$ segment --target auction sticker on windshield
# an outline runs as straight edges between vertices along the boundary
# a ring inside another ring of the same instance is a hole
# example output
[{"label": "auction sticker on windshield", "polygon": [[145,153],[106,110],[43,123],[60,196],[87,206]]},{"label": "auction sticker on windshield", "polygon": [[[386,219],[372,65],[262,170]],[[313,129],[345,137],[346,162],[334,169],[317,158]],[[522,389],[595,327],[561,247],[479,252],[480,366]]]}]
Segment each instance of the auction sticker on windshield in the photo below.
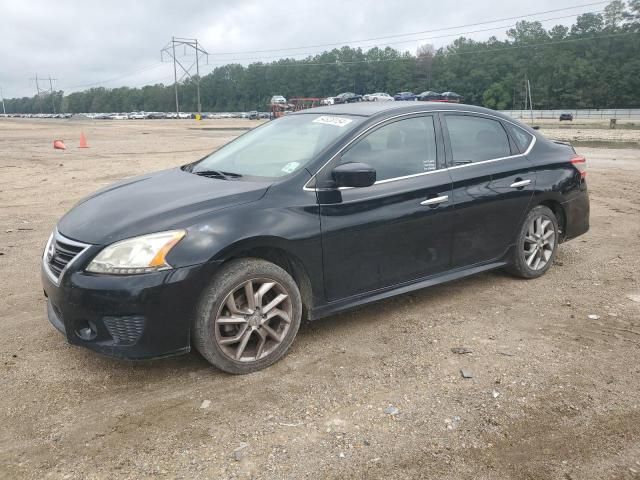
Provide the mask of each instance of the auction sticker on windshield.
[{"label": "auction sticker on windshield", "polygon": [[321,116],[314,120],[313,119],[313,123],[318,123],[337,126],[339,127],[343,127],[347,125],[353,121],[350,119],[334,116]]},{"label": "auction sticker on windshield", "polygon": [[289,173],[291,173],[296,170],[296,168],[301,164],[298,162],[290,162],[288,163],[280,170],[288,174]]}]

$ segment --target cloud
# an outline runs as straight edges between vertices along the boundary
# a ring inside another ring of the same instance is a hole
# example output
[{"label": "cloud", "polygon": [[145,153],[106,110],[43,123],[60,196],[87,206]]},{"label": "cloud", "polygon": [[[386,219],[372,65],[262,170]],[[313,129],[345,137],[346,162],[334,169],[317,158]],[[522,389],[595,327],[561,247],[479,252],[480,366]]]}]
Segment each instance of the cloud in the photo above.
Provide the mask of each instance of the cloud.
[{"label": "cloud", "polygon": [[[258,53],[238,53],[342,42],[356,46],[387,46],[414,51],[420,43],[434,43],[436,47],[448,44],[455,36],[422,41],[423,37],[458,33],[482,28],[501,27],[492,31],[466,35],[482,41],[493,34],[503,39],[505,26],[516,21],[505,21],[483,26],[351,44],[355,40],[451,27],[571,6],[577,3],[558,4],[555,0],[541,0],[533,4],[503,0],[467,1],[458,3],[453,7],[443,2],[411,0],[377,1],[351,0],[329,0],[303,3],[289,0],[238,1],[233,2],[194,0],[172,1],[150,0],[143,2],[125,1],[67,0],[0,0],[2,26],[0,30],[0,84],[7,98],[34,95],[36,88],[32,78],[37,75],[56,77],[55,88],[69,92],[91,87],[139,86],[150,83],[170,83],[174,80],[171,63],[160,63],[160,51],[173,36],[195,37],[211,55],[202,73],[208,73],[215,65],[231,61],[246,63],[257,60],[270,61],[287,54],[300,58],[305,54],[323,51],[321,47]],[[602,9],[601,5],[557,13],[556,16]],[[544,23],[548,28],[557,23],[571,24],[574,19],[568,18]],[[541,19],[555,16],[551,14],[535,17]]]}]

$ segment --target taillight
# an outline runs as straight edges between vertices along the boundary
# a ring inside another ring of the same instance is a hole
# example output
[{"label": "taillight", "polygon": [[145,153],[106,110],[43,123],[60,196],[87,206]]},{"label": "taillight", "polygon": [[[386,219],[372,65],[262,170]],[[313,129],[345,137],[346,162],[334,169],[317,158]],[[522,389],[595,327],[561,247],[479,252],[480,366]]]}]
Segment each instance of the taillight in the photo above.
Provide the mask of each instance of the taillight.
[{"label": "taillight", "polygon": [[585,178],[587,173],[586,166],[586,158],[582,156],[578,155],[575,155],[570,161],[577,169],[580,173],[580,177],[583,179]]}]

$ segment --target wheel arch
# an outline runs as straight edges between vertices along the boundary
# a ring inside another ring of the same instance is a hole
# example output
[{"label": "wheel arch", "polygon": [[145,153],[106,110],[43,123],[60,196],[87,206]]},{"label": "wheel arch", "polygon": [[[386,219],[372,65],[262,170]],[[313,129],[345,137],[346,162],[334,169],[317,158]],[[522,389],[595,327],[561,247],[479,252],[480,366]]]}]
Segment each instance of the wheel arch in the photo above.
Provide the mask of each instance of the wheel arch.
[{"label": "wheel arch", "polygon": [[565,210],[561,202],[555,199],[546,199],[533,206],[545,206],[553,212],[556,217],[560,229],[559,236],[560,242],[564,241],[565,237],[567,219]]},{"label": "wheel arch", "polygon": [[288,248],[288,240],[276,237],[259,237],[241,241],[224,250],[217,257],[225,263],[231,260],[245,258],[258,258],[275,264],[291,275],[299,288],[303,306],[303,318],[308,318],[310,312],[314,306],[314,295],[320,287],[313,285],[307,268],[302,260]]}]

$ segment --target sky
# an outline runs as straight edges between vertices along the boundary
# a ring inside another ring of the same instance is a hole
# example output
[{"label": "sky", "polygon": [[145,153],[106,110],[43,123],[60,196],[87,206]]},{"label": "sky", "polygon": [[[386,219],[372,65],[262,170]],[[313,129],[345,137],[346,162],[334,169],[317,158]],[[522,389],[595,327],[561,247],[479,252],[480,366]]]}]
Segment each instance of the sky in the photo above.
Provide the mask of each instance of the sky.
[{"label": "sky", "polygon": [[[36,91],[36,74],[41,89],[49,89],[49,76],[54,77],[53,88],[68,93],[93,87],[111,88],[173,82],[173,70],[168,58],[162,63],[160,52],[174,36],[195,38],[210,55],[201,70],[203,76],[219,64],[265,62],[284,57],[300,58],[342,45],[367,48],[389,46],[414,53],[419,45],[432,44],[437,48],[447,45],[460,35],[477,40],[487,40],[491,35],[504,39],[506,30],[520,20],[541,20],[546,29],[558,24],[571,25],[579,13],[601,11],[607,3],[590,0],[538,0],[534,2],[515,2],[511,0],[460,0],[455,3],[429,0],[297,0],[173,0],[147,0],[143,2],[108,0],[0,0],[0,87],[5,98],[32,96]],[[184,56],[185,51],[178,50],[177,57]]]}]

